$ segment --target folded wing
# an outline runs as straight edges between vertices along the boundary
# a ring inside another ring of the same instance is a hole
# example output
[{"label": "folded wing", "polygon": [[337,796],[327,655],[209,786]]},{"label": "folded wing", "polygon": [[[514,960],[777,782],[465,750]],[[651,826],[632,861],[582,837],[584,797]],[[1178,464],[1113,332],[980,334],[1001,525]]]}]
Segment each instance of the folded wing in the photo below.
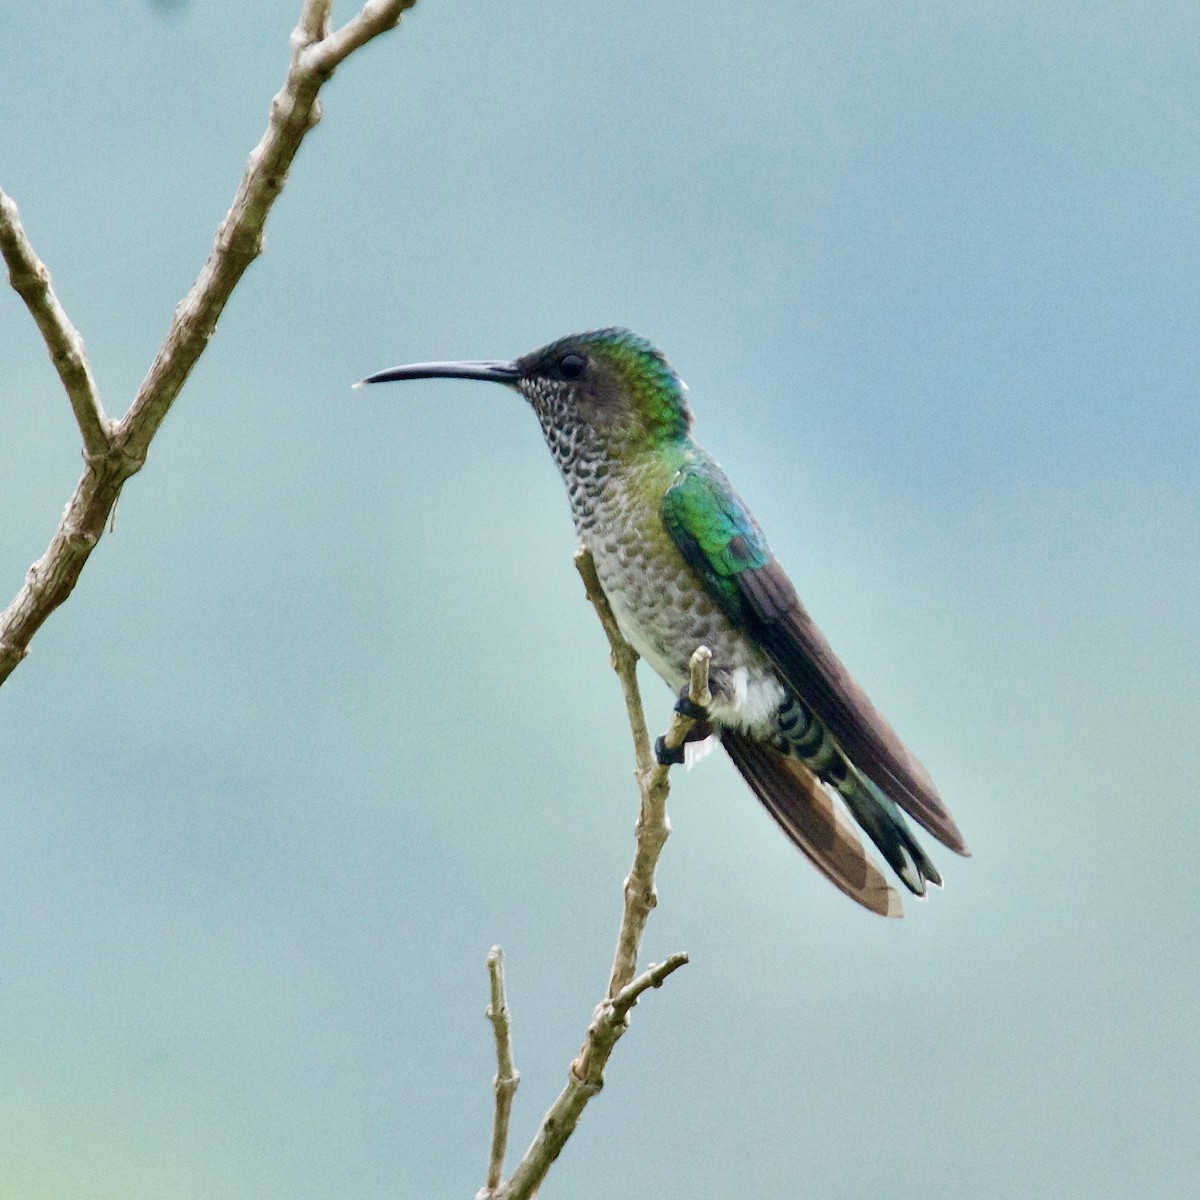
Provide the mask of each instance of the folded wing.
[{"label": "folded wing", "polygon": [[849,760],[882,791],[942,843],[959,854],[970,854],[964,838],[941,800],[933,781],[845,668],[803,606],[754,519],[717,465],[699,454],[680,470],[661,505],[664,523],[685,558],[729,617],[754,637],[788,683],[829,730]]}]

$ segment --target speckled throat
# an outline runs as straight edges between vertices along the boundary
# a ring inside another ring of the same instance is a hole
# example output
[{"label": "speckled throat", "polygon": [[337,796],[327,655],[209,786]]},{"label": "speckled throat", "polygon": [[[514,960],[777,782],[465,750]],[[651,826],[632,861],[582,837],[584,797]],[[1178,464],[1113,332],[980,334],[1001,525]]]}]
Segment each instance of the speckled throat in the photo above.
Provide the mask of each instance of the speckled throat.
[{"label": "speckled throat", "polygon": [[603,447],[598,431],[575,420],[566,400],[549,389],[531,399],[567,490],[577,535],[593,556],[601,582],[627,640],[674,691],[686,683],[688,662],[697,645],[706,644],[714,654],[710,676],[715,698],[711,714],[719,722],[765,736],[772,735],[784,690],[766,656],[720,609],[674,543],[661,517],[662,499],[682,464],[707,455],[689,439],[615,458]]},{"label": "speckled throat", "polygon": [[596,429],[581,422],[573,411],[567,395],[560,389],[546,387],[530,390],[529,399],[541,426],[546,443],[554,458],[567,489],[577,533],[583,542],[596,523],[598,506],[602,496],[614,483],[612,465]]}]

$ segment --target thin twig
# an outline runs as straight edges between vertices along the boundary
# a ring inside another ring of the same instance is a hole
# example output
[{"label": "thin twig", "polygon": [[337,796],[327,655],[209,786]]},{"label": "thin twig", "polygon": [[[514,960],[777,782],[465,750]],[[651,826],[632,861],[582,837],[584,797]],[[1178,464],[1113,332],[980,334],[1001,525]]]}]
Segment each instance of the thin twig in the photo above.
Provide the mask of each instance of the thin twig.
[{"label": "thin twig", "polygon": [[628,1011],[635,1005],[642,994],[649,989],[661,987],[667,977],[689,961],[689,955],[683,951],[670,956],[660,964],[654,964],[624,987],[610,1002],[613,1024],[617,1025],[627,1020]]},{"label": "thin twig", "polygon": [[306,0],[298,25],[293,34],[293,45],[305,46],[320,41],[328,36],[333,5],[333,0]]},{"label": "thin twig", "polygon": [[[350,52],[396,24],[416,0],[370,0],[347,26],[323,40],[313,40],[317,31],[327,27],[329,5],[323,0],[307,0],[292,39],[292,62],[282,90],[273,98],[269,125],[251,155],[231,208],[218,229],[212,252],[191,290],[176,310],[166,336],[130,408],[116,430],[119,443],[134,460],[143,459],[151,441],[216,328],[219,317],[243,273],[264,248],[264,226],[305,134],[320,120],[321,112],[317,97],[322,85]],[[344,33],[353,25],[357,35],[347,43]]]},{"label": "thin twig", "polygon": [[506,999],[502,948],[495,946],[489,953],[486,960],[490,979],[491,1002],[486,1011],[486,1016],[493,1026],[497,1053],[497,1073],[494,1079],[495,1107],[491,1150],[485,1187],[477,1194],[477,1200],[489,1200],[500,1185],[507,1148],[509,1125],[514,1096],[520,1081],[520,1073],[516,1070],[513,1056],[509,1012]]},{"label": "thin twig", "polygon": [[622,685],[634,746],[636,765],[639,776],[654,766],[644,710],[637,682],[636,668],[640,656],[622,635],[608,599],[600,582],[592,555],[586,548],[580,546],[574,557],[575,566],[583,581],[587,597],[594,607],[610,645],[610,662]]},{"label": "thin twig", "polygon": [[0,684],[26,655],[29,643],[46,619],[70,595],[91,553],[102,536],[124,483],[144,465],[149,446],[211,337],[229,297],[252,261],[262,252],[265,224],[303,138],[320,117],[319,91],[334,69],[354,50],[395,25],[416,0],[369,0],[355,17],[334,34],[329,33],[330,0],[306,0],[291,40],[292,59],[285,83],[272,102],[268,127],[250,158],[231,207],[217,232],[213,248],[194,285],[175,311],[170,327],[130,408],[117,423],[104,418],[79,337],[55,302],[45,267],[25,253],[14,204],[0,193],[0,241],[13,283],[31,309],[70,396],[85,444],[85,469],[45,553],[30,568],[21,589],[0,616]]},{"label": "thin twig", "polygon": [[10,284],[23,300],[37,325],[72,406],[83,439],[85,456],[96,460],[108,454],[111,448],[109,423],[104,413],[82,338],[61,306],[51,284],[50,272],[36,254],[22,226],[16,203],[0,189],[0,250],[7,265]]},{"label": "thin twig", "polygon": [[649,989],[661,987],[667,977],[689,961],[687,952],[676,952],[659,964],[652,964],[644,971],[599,1005],[593,1017],[593,1022],[579,1056],[572,1065],[572,1072],[585,1086],[590,1085],[598,1092],[603,1085],[603,1068],[616,1042],[628,1027],[628,1014],[643,993]]},{"label": "thin twig", "polygon": [[[657,904],[655,877],[657,862],[671,829],[667,811],[669,788],[669,766],[652,761],[650,767],[636,771],[641,798],[639,816],[635,829],[636,845],[633,863],[624,884],[625,909],[611,971],[608,994],[613,997],[634,977],[641,942],[650,913]],[[690,663],[689,697],[698,707],[707,708],[711,700],[708,684],[708,670],[712,653],[702,645],[694,653]],[[694,718],[675,712],[664,741],[669,749],[679,749],[695,723]]]},{"label": "thin twig", "polygon": [[525,1200],[534,1195],[577,1125],[586,1105],[604,1086],[604,1069],[616,1043],[628,1027],[628,1013],[642,993],[661,984],[672,973],[688,962],[687,953],[675,953],[660,964],[653,965],[629,983],[614,997],[607,998],[595,1009],[580,1056],[571,1065],[566,1086],[547,1112],[530,1147],[509,1180],[494,1194],[495,1200]]},{"label": "thin twig", "polygon": [[416,0],[369,0],[356,16],[313,48],[313,65],[318,69],[330,73],[350,54],[368,41],[397,25],[405,12],[415,4]]},{"label": "thin twig", "polygon": [[[621,633],[588,551],[581,547],[574,560],[610,644],[612,665],[621,682],[635,748],[636,771],[641,803],[637,824],[634,862],[624,886],[624,911],[606,997],[595,1011],[580,1052],[569,1068],[566,1086],[548,1110],[530,1146],[508,1181],[492,1192],[488,1200],[527,1200],[536,1193],[549,1169],[572,1134],[588,1101],[602,1089],[606,1065],[616,1044],[628,1026],[629,1011],[647,989],[658,986],[689,959],[681,952],[637,975],[637,960],[647,920],[657,900],[654,879],[657,862],[671,828],[665,810],[669,789],[669,766],[656,764],[652,753],[636,673],[638,655]],[[712,700],[708,687],[709,650],[699,646],[690,663],[689,699],[705,709]],[[682,746],[696,719],[676,712],[664,740],[669,749]]]},{"label": "thin twig", "polygon": [[[642,800],[636,830],[636,848],[634,862],[624,884],[625,910],[610,976],[608,996],[615,996],[635,975],[638,951],[649,915],[657,902],[654,879],[656,864],[671,830],[666,808],[669,791],[669,767],[654,762],[636,676],[637,655],[620,631],[597,574],[593,558],[585,548],[578,549],[574,561],[610,643],[612,666],[622,683],[638,764],[635,772]],[[712,653],[703,645],[696,650],[690,663],[689,698],[698,706],[706,709],[711,702],[707,676]],[[681,746],[696,720],[676,711],[664,741],[671,750]]]}]

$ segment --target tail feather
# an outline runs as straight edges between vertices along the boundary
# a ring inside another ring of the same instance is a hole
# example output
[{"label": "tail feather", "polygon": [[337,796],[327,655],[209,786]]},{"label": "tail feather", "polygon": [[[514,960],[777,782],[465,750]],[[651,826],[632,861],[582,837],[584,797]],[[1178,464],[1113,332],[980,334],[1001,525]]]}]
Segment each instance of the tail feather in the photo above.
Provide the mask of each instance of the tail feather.
[{"label": "tail feather", "polygon": [[869,837],[887,862],[911,891],[919,897],[926,893],[926,882],[941,887],[941,876],[916,839],[898,806],[863,776],[851,764],[847,764],[848,770],[843,781],[836,784],[839,793],[854,819]]},{"label": "tail feather", "polygon": [[795,758],[737,731],[727,729],[721,732],[721,743],[744,778],[790,839],[836,887],[871,911],[890,918],[904,915],[901,899],[866,852],[854,828],[811,770]]},{"label": "tail feather", "polygon": [[941,877],[914,836],[897,803],[853,764],[804,701],[790,693],[780,706],[776,719],[776,733],[771,744],[781,753],[798,758],[817,778],[836,790],[852,816],[908,888],[919,897],[925,895],[927,882],[941,886]]}]

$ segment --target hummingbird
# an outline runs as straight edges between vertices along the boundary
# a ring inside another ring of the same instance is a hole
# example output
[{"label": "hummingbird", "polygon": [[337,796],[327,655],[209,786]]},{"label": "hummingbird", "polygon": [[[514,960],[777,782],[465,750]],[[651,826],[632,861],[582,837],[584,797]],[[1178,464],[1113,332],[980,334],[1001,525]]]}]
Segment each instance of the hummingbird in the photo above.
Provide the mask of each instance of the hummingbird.
[{"label": "hummingbird", "polygon": [[[894,918],[904,913],[900,895],[862,844],[860,829],[907,888],[919,897],[942,878],[915,837],[905,814],[950,850],[967,857],[971,852],[926,770],[908,750],[849,673],[805,609],[758,524],[717,463],[692,437],[693,419],[682,380],[654,344],[626,329],[608,328],[568,336],[514,360],[415,363],[375,373],[355,385],[449,377],[498,383],[520,393],[532,407],[565,484],[578,540],[588,549],[623,636],[679,697],[676,708],[696,718],[689,760],[718,742],[785,834],[836,887],[872,912]],[[687,696],[689,660],[699,645],[709,646],[711,705],[697,713]],[[659,762],[682,760],[659,740]]]}]

